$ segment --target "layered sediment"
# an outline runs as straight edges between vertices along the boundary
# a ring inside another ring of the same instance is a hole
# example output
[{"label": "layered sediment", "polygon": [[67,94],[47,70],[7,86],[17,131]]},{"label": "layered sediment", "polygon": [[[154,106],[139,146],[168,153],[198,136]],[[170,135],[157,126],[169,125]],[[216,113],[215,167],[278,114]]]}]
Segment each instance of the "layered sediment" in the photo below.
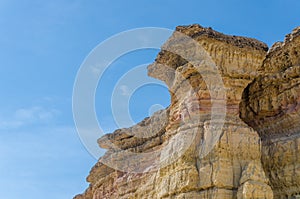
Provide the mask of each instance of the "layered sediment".
[{"label": "layered sediment", "polygon": [[97,140],[100,147],[107,149],[106,153],[92,169],[87,179],[90,185],[86,192],[74,198],[79,199],[175,198],[229,198],[283,198],[300,193],[300,164],[298,160],[299,118],[300,45],[299,28],[287,36],[285,42],[277,43],[269,50],[266,44],[251,38],[225,35],[214,30],[196,25],[177,27],[175,32],[163,46],[154,63],[148,66],[148,75],[166,82],[171,96],[171,105],[165,110],[159,111],[132,127],[118,130]]},{"label": "layered sediment", "polygon": [[244,90],[243,103],[241,103],[241,116],[246,123],[257,131],[262,140],[262,161],[266,174],[269,179],[276,198],[283,198],[292,197],[300,193],[300,160],[299,156],[300,150],[300,28],[296,28],[292,33],[287,35],[284,42],[275,43],[270,50],[260,69],[260,75]]}]

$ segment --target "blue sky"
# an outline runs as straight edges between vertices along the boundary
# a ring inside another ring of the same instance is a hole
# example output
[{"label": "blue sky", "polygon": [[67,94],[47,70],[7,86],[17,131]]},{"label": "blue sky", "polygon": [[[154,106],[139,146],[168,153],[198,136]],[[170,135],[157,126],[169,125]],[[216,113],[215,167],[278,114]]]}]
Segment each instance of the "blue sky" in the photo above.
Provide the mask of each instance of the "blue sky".
[{"label": "blue sky", "polygon": [[[86,189],[85,177],[96,160],[89,154],[81,143],[76,131],[72,116],[72,91],[77,72],[81,64],[90,51],[102,41],[115,34],[129,29],[143,27],[160,27],[173,29],[178,25],[198,23],[204,26],[209,26],[224,33],[254,37],[265,42],[269,45],[280,40],[295,27],[300,25],[300,0],[275,0],[271,1],[261,0],[230,0],[226,1],[216,0],[205,1],[191,0],[180,1],[172,0],[153,0],[149,1],[139,0],[118,1],[110,0],[87,1],[83,0],[55,0],[49,1],[27,0],[0,0],[0,94],[0,197],[7,199],[24,199],[47,198],[65,199],[70,198]],[[109,106],[113,83],[131,68],[140,64],[152,62],[157,54],[158,50],[147,50],[140,52],[133,52],[117,60],[106,73],[106,77],[101,80],[96,96],[96,104],[98,119],[103,126],[106,133],[116,128]],[[156,104],[167,106],[169,102],[169,97],[165,88],[156,86],[149,86],[138,90],[133,96],[129,108],[133,118],[136,122],[147,116],[151,105]],[[119,91],[126,93],[126,87]]]}]

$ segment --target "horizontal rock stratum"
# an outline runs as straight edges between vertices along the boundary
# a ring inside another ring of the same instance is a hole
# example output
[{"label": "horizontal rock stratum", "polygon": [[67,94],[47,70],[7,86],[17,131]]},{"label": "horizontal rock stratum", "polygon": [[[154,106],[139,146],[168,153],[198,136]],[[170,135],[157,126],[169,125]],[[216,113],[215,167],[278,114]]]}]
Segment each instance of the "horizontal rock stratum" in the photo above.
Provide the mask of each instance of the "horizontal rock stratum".
[{"label": "horizontal rock stratum", "polygon": [[173,34],[163,46],[154,63],[148,66],[148,75],[161,80],[168,86],[171,97],[171,105],[165,110],[159,111],[132,127],[118,130],[99,139],[99,146],[108,150],[92,169],[87,179],[90,184],[89,188],[82,195],[77,195],[74,199],[115,199],[144,198],[157,199],[161,198],[184,199],[195,198],[208,199],[215,198],[219,199],[288,198],[296,198],[300,191],[300,28],[296,28],[291,34],[287,35],[284,42],[277,42],[269,51],[267,45],[255,39],[237,36],[229,36],[199,25],[178,26]]}]

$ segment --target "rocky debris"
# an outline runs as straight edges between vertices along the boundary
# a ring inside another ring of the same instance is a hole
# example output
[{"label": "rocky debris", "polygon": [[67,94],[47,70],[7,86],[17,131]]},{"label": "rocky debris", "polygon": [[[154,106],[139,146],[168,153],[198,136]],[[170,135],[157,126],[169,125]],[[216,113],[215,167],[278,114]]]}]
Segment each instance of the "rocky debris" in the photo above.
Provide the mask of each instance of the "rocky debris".
[{"label": "rocky debris", "polygon": [[298,154],[299,100],[299,48],[299,27],[287,36],[284,42],[278,42],[269,51],[266,44],[254,39],[237,36],[229,36],[199,25],[178,26],[175,32],[163,46],[154,63],[148,66],[148,74],[165,82],[169,89],[171,97],[171,104],[166,110],[158,112],[134,126],[126,129],[120,129],[99,139],[99,146],[108,150],[91,171],[87,179],[90,185],[86,192],[74,198],[78,199],[171,198],[175,199],[192,198],[238,198],[242,199],[259,198],[283,198],[300,193],[300,170]]}]

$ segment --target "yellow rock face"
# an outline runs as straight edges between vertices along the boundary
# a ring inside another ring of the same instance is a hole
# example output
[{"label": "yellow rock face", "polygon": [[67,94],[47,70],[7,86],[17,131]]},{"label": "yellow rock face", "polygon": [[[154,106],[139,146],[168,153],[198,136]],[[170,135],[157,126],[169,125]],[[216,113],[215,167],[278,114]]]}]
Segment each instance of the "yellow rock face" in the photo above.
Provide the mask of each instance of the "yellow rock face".
[{"label": "yellow rock face", "polygon": [[299,30],[295,30],[292,34],[288,35],[284,43],[278,43],[268,52],[266,44],[250,38],[224,35],[209,28],[204,28],[198,25],[177,27],[175,32],[163,46],[155,62],[148,67],[148,74],[165,82],[169,89],[171,97],[171,105],[165,110],[157,112],[151,117],[144,120],[135,126],[125,129],[120,129],[111,134],[106,135],[98,140],[99,146],[108,149],[106,153],[92,169],[87,179],[91,184],[84,194],[74,197],[78,199],[172,198],[176,199],[199,198],[207,199],[214,198],[228,199],[235,198],[247,199],[254,198],[282,198],[300,193],[300,163],[298,157],[300,146],[297,136],[300,128],[299,115],[300,89],[299,85],[300,69],[300,43]]},{"label": "yellow rock face", "polygon": [[285,41],[274,44],[270,50],[259,71],[262,74],[254,80],[244,91],[243,101],[241,104],[241,116],[245,122],[254,128],[258,133],[262,140],[262,159],[263,167],[270,181],[271,186],[273,190],[275,198],[280,198],[293,197],[300,193],[300,159],[298,155],[300,151],[300,108],[300,32],[300,28],[296,28],[292,33],[286,36]]}]

